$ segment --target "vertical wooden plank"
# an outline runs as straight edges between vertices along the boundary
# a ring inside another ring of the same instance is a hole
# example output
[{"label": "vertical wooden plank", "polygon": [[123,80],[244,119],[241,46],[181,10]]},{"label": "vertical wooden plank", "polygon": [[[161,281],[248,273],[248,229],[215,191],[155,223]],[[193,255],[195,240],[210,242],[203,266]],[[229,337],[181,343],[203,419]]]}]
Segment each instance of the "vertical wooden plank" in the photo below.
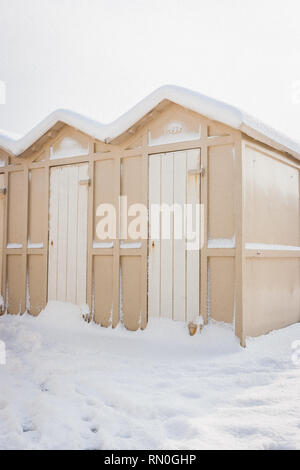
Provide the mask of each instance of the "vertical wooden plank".
[{"label": "vertical wooden plank", "polygon": [[230,144],[210,146],[208,151],[209,157],[208,173],[209,183],[209,225],[208,230],[210,239],[226,238],[231,239],[234,235],[235,231],[234,208],[234,203],[235,199],[234,192],[234,163],[233,165],[234,144]]},{"label": "vertical wooden plank", "polygon": [[[23,279],[23,291],[22,300],[21,313],[25,312],[27,308],[26,307],[30,305],[30,299],[28,298],[29,294],[27,283],[28,283],[27,256],[27,251],[28,229],[28,214],[29,192],[29,172],[28,167],[26,167],[23,174],[24,182],[24,193],[25,199],[24,203],[23,226],[23,243],[22,241],[23,249],[22,263]],[[20,221],[21,225],[23,223]]]},{"label": "vertical wooden plank", "polygon": [[114,192],[114,203],[116,211],[116,239],[114,240],[113,257],[113,320],[113,327],[116,327],[119,322],[120,318],[120,244],[119,235],[120,231],[119,226],[119,204],[120,192],[121,170],[121,158],[118,152],[114,157],[114,176],[113,180]]},{"label": "vertical wooden plank", "polygon": [[[187,181],[187,152],[175,152],[174,155],[174,246],[173,291],[173,319],[179,321],[185,321],[186,313],[186,246],[183,219],[184,221],[184,209],[186,201]],[[178,227],[181,227],[181,233],[179,233]],[[175,208],[178,204],[178,209]]]},{"label": "vertical wooden plank", "polygon": [[95,208],[94,213],[93,236],[93,241],[106,242],[108,243],[114,241],[108,238],[104,240],[102,239],[100,240],[97,235],[97,226],[99,219],[96,214],[97,212],[97,208],[102,204],[110,204],[114,205],[115,200],[114,199],[115,197],[113,180],[114,176],[114,159],[109,159],[105,160],[95,161],[94,178],[94,199]]},{"label": "vertical wooden plank", "polygon": [[94,314],[94,321],[102,326],[107,327],[111,326],[112,322],[113,302],[113,256],[108,256],[94,256],[94,267],[93,271],[95,291],[94,292],[94,305],[95,309]]},{"label": "vertical wooden plank", "polygon": [[[77,274],[78,268],[77,264],[78,260],[78,226],[81,220],[78,220],[79,184],[79,166],[72,166],[67,169],[66,176],[68,180],[68,192],[67,196],[68,200],[67,226],[68,226],[67,236],[68,240],[67,249],[67,267],[66,271],[67,275],[66,286],[66,301],[76,303],[77,291]],[[86,230],[83,225],[79,230]]]},{"label": "vertical wooden plank", "polygon": [[234,170],[235,192],[235,220],[236,242],[235,277],[236,275],[236,300],[235,323],[235,328],[236,334],[240,339],[241,344],[244,348],[246,346],[244,324],[244,288],[246,264],[245,251],[245,229],[244,192],[243,187],[244,183],[243,166],[243,146],[241,137],[236,139],[234,150]]},{"label": "vertical wooden plank", "polygon": [[58,195],[60,179],[60,175],[61,169],[57,168],[52,168],[50,174],[50,197],[49,220],[49,257],[48,280],[48,301],[57,300],[57,274],[58,252],[59,221],[59,200]]},{"label": "vertical wooden plank", "polygon": [[69,189],[68,172],[68,167],[59,168],[59,178],[58,197],[59,201],[58,228],[58,238],[56,242],[58,246],[57,271],[57,300],[62,301],[66,301],[67,277],[67,259],[68,237],[68,193]]},{"label": "vertical wooden plank", "polygon": [[44,292],[43,288],[44,284],[43,259],[43,255],[28,255],[28,289],[29,299],[26,300],[30,306],[28,314],[29,313],[34,316],[38,315],[44,306]]},{"label": "vertical wooden plank", "polygon": [[[161,316],[169,318],[172,318],[173,314],[173,244],[173,214],[167,211],[162,215],[161,224],[161,289]],[[161,200],[162,204],[166,204],[170,207],[173,203],[173,183],[174,179],[173,170],[173,163],[174,157],[173,153],[167,153],[162,156],[161,167]]]},{"label": "vertical wooden plank", "polygon": [[[125,158],[124,157],[121,161],[122,166],[121,171],[121,195],[127,197],[128,208],[132,205],[138,203],[142,203],[143,193],[143,188],[142,184],[143,180],[143,160],[141,156]],[[122,234],[123,241],[126,243],[135,242],[136,240],[132,240],[128,234]],[[127,216],[128,226],[135,216]],[[121,212],[120,216],[122,224],[122,218],[123,214]]]},{"label": "vertical wooden plank", "polygon": [[[7,195],[8,201],[8,230],[7,228],[8,237],[7,241],[8,247],[18,248],[22,250],[22,254],[17,257],[11,258],[10,263],[10,276],[8,277],[9,309],[12,313],[24,313],[26,308],[26,260],[27,238],[27,228],[28,184],[28,168],[23,168],[22,170],[9,172],[9,190]],[[19,282],[18,287],[14,282],[13,277],[15,273]],[[17,269],[20,271],[16,274]],[[16,289],[15,293],[12,289]]]},{"label": "vertical wooden plank", "polygon": [[44,210],[45,204],[44,202],[46,197],[45,178],[45,168],[38,168],[36,169],[31,169],[29,172],[29,186],[28,209],[28,241],[30,245],[37,244],[41,244],[43,241],[44,230],[45,224],[45,220],[47,216],[47,211]]},{"label": "vertical wooden plank", "polygon": [[48,297],[48,263],[49,241],[49,229],[50,231],[49,222],[49,213],[50,209],[49,205],[50,201],[50,175],[49,164],[47,163],[45,167],[44,178],[44,189],[45,193],[44,204],[43,210],[46,215],[44,219],[43,232],[43,245],[44,249],[43,260],[43,283],[42,287],[43,293],[43,307],[45,307],[47,303]]},{"label": "vertical wooden plank", "polygon": [[[93,231],[95,216],[96,206],[94,197],[95,187],[95,165],[94,158],[90,156],[89,167],[89,176],[91,183],[88,189],[88,217],[87,240],[87,303],[89,307],[90,311],[90,318],[92,319],[94,314],[93,310],[94,306],[93,297],[93,281],[94,283],[93,274],[93,257],[92,253],[93,241]],[[93,141],[93,143],[91,143],[93,151],[95,146]]]},{"label": "vertical wooden plank", "polygon": [[[149,276],[148,295],[148,315],[152,317],[160,316],[160,287],[161,283],[160,258],[160,216],[158,213],[157,222],[157,235],[153,234],[154,227],[151,224],[151,213],[154,221],[154,217],[153,213],[154,207],[151,209],[152,204],[159,206],[161,198],[161,155],[153,155],[149,157],[149,211],[150,215],[149,236],[150,243],[149,246],[149,271],[148,278]],[[156,237],[155,239],[151,237]]]},{"label": "vertical wooden plank", "polygon": [[[203,217],[203,221],[204,225],[202,232],[204,237],[202,241],[203,245],[201,248],[200,257],[200,311],[203,318],[205,324],[209,323],[208,322],[208,260],[206,252],[208,239],[208,148],[206,143],[201,147],[201,154],[200,156],[201,160],[201,164],[204,169],[205,173],[201,178],[201,186],[200,190],[201,194],[201,199],[202,211],[204,211]],[[202,135],[204,142],[207,142],[207,132],[208,134],[207,124],[203,122],[202,129]]]},{"label": "vertical wooden plank", "polygon": [[135,331],[140,328],[141,299],[140,294],[141,278],[140,274],[141,268],[141,256],[121,256],[122,288],[122,301],[123,321],[126,328],[131,331]]},{"label": "vertical wooden plank", "polygon": [[24,300],[24,287],[25,283],[23,269],[23,255],[17,254],[19,255],[8,255],[7,260],[7,272],[8,294],[8,313],[11,314],[17,315],[22,313]]},{"label": "vertical wooden plank", "polygon": [[7,244],[18,246],[23,249],[25,248],[24,244],[25,236],[24,238],[25,226],[25,217],[27,213],[26,190],[28,184],[24,175],[24,170],[19,171],[14,171],[9,173],[9,190],[7,194],[8,204],[8,227]]},{"label": "vertical wooden plank", "polygon": [[[43,255],[39,257],[40,277],[39,281],[42,280],[42,284],[38,281],[38,286],[39,292],[37,293],[39,298],[38,304],[41,310],[45,307],[47,300],[47,262],[48,240],[48,210],[49,212],[48,201],[49,186],[48,175],[48,166],[45,167],[29,169],[28,208],[28,224],[27,249],[36,249],[43,250]],[[32,266],[34,270],[37,263],[33,262],[31,264],[27,258],[27,279],[32,277],[30,270]],[[27,300],[27,306],[29,306],[29,302]],[[35,310],[35,316],[37,313],[36,308]],[[30,295],[30,300],[32,299],[32,295]],[[31,307],[29,311],[33,311]]]},{"label": "vertical wooden plank", "polygon": [[[147,234],[147,239],[142,240],[141,269],[141,282],[140,286],[141,292],[141,311],[140,328],[145,329],[147,325],[148,319],[147,304],[148,300],[148,244],[149,234]],[[149,160],[147,152],[145,152],[142,157],[142,202],[146,208],[148,205],[148,194],[149,190],[148,186],[149,182]],[[145,147],[147,144],[147,132],[144,132],[143,140]],[[149,223],[148,226],[149,229]]]},{"label": "vertical wooden plank", "polygon": [[234,267],[235,259],[232,257],[223,257],[219,256],[217,257],[210,257],[209,261],[210,265],[210,278],[211,300],[211,318],[217,321],[224,322],[232,324],[234,313],[234,306],[235,282],[234,277],[235,265]]},{"label": "vertical wooden plank", "polygon": [[[187,301],[186,320],[190,321],[199,316],[200,310],[200,252],[197,248],[196,250],[187,250],[187,259],[186,263],[187,283],[186,281],[187,289],[186,295]],[[200,203],[200,175],[187,173],[187,204],[190,204],[193,208],[193,230],[196,230],[196,225],[197,221],[196,216],[196,205]],[[187,171],[200,168],[200,149],[188,151],[187,160]]]},{"label": "vertical wooden plank", "polygon": [[87,220],[88,212],[88,189],[87,185],[80,185],[79,180],[86,180],[88,177],[88,165],[84,164],[79,166],[77,185],[78,185],[78,214],[77,218],[78,222],[77,227],[77,293],[76,304],[82,305],[86,303],[86,283],[87,261],[87,228],[88,218]]}]

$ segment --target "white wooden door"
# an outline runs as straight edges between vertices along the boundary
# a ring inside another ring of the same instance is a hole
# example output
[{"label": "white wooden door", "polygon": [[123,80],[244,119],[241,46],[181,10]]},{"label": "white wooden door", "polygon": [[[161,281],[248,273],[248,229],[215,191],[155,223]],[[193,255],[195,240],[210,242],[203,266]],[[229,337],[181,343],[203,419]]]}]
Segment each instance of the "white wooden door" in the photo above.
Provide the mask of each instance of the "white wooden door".
[{"label": "white wooden door", "polygon": [[[153,155],[149,156],[149,202],[150,224],[148,279],[148,315],[165,317],[180,321],[191,321],[200,314],[200,246],[192,250],[187,236],[191,233],[187,226],[189,219],[194,226],[189,228],[196,228],[195,224],[201,224],[196,212],[200,215],[200,149]],[[159,218],[153,216],[153,213],[157,214],[157,205],[164,205],[173,206],[174,210],[169,214],[161,210]],[[165,228],[170,220],[170,237]],[[188,218],[188,214],[192,214],[192,221]],[[200,234],[200,227],[198,226],[198,234]],[[158,225],[153,221],[158,221]]]},{"label": "white wooden door", "polygon": [[87,244],[88,182],[88,164],[79,164],[52,168],[50,175],[49,246],[48,291],[48,300],[57,300],[81,305],[86,303]]}]

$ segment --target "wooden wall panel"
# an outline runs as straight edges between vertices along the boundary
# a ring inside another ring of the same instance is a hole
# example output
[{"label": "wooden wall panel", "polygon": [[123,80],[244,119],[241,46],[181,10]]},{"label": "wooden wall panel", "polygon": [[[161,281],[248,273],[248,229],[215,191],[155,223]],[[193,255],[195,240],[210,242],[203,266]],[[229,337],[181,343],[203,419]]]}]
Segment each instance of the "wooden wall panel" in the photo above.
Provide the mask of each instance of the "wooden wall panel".
[{"label": "wooden wall panel", "polygon": [[112,321],[113,301],[113,256],[104,256],[94,256],[94,260],[93,275],[94,279],[93,283],[94,307],[94,321],[102,326],[106,327],[111,326]]},{"label": "wooden wall panel", "polygon": [[[186,317],[186,321],[191,321],[196,319],[200,313],[200,240],[198,240],[199,244],[198,250],[196,247],[197,245],[197,233],[195,239],[190,241],[190,243],[195,243],[195,249],[191,250],[187,250],[186,255]],[[196,234],[196,224],[199,231],[199,224],[201,225],[201,221],[200,221],[198,225],[196,209],[200,202],[200,175],[187,173],[187,189],[186,202],[194,207],[193,214],[193,225],[192,229]],[[200,168],[200,160],[201,156],[199,150],[192,150],[187,153],[187,170],[192,171],[195,169]]]},{"label": "wooden wall panel", "polygon": [[7,272],[8,294],[8,313],[13,314],[17,314],[24,313],[26,308],[25,305],[25,291],[26,277],[24,276],[23,263],[23,259],[24,255],[8,255],[7,260]]},{"label": "wooden wall panel", "polygon": [[229,145],[224,145],[209,147],[208,152],[208,186],[209,190],[208,199],[208,213],[209,217],[208,230],[209,239],[231,239],[235,233],[234,206],[234,186],[233,145]]},{"label": "wooden wall panel", "polygon": [[208,126],[208,137],[219,137],[226,136],[230,135],[230,130],[228,127],[216,122],[211,122]]},{"label": "wooden wall panel", "polygon": [[[107,160],[100,160],[95,162],[94,177],[94,219],[93,240],[95,241],[104,242],[98,239],[96,231],[97,225],[100,219],[97,215],[97,209],[100,204],[114,204],[115,201],[114,196],[114,159],[109,159]],[[110,239],[106,239],[108,240],[103,240],[108,242],[113,241]]]},{"label": "wooden wall panel", "polygon": [[[127,200],[128,210],[132,204],[143,203],[143,186],[142,188],[143,180],[142,165],[143,163],[141,155],[136,157],[126,158],[121,159],[121,196],[127,196]],[[124,242],[135,242],[128,235],[126,238],[126,234],[122,234],[122,238]],[[136,216],[129,216],[128,219],[128,226],[135,217]],[[121,213],[121,227],[122,225],[122,215]]]},{"label": "wooden wall panel", "polygon": [[9,173],[8,188],[8,232],[7,243],[13,245],[23,245],[24,238],[24,234],[26,229],[26,211],[25,211],[27,196],[25,193],[25,177],[23,171],[18,171]]},{"label": "wooden wall panel", "polygon": [[228,257],[214,257],[209,259],[210,293],[209,291],[210,301],[210,315],[214,320],[228,323],[232,323],[234,318],[234,307],[235,285],[235,272],[234,265],[235,261],[234,258]]},{"label": "wooden wall panel", "polygon": [[298,246],[300,242],[300,207],[299,170],[266,155],[263,152],[246,145],[245,150],[245,198],[246,206],[245,210],[246,236],[246,242],[251,243],[259,243],[283,245],[293,245]]},{"label": "wooden wall panel", "polygon": [[44,264],[43,255],[29,255],[28,258],[27,268],[28,270],[28,283],[27,292],[26,307],[28,312],[32,315],[37,316],[45,306],[46,286],[44,275]]},{"label": "wooden wall panel", "polygon": [[300,321],[300,258],[254,258],[246,260],[245,299],[245,330],[247,336],[258,336]]},{"label": "wooden wall panel", "polygon": [[[78,177],[79,179],[77,185],[78,210],[76,231],[77,239],[77,248],[75,252],[77,261],[77,274],[76,278],[77,288],[76,303],[80,305],[86,304],[87,300],[87,239],[88,217],[88,186],[79,182],[88,180],[88,164],[84,164],[78,166]],[[72,219],[69,212],[69,228],[72,223]]]},{"label": "wooden wall panel", "polygon": [[28,218],[28,238],[29,246],[42,243],[44,238],[45,225],[47,222],[47,208],[44,202],[47,200],[46,187],[46,168],[39,168],[37,169],[32,169],[29,174],[29,195]]},{"label": "wooden wall panel", "polygon": [[137,256],[121,256],[121,297],[120,301],[121,317],[125,326],[128,330],[135,331],[140,328],[141,316],[141,257]]}]

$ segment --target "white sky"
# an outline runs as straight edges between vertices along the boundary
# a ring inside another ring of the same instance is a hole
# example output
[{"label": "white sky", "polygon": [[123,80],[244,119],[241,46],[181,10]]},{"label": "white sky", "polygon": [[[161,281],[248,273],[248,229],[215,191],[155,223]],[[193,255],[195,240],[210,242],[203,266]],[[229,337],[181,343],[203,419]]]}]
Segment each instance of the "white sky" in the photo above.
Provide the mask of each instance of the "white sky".
[{"label": "white sky", "polygon": [[69,108],[104,122],[112,121],[157,87],[170,83],[190,88],[240,107],[300,141],[300,0],[46,0],[0,0],[0,79],[6,83],[6,104],[0,104],[0,128],[23,134],[56,108]]}]

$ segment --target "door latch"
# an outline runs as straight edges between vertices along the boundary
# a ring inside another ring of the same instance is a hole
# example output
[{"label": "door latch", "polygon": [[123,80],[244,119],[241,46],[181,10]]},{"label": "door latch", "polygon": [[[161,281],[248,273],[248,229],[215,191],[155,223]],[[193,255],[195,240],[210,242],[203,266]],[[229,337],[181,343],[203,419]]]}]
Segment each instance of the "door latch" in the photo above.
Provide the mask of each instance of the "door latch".
[{"label": "door latch", "polygon": [[89,178],[85,179],[83,179],[79,181],[80,186],[81,185],[85,185],[90,186],[91,184],[91,179]]},{"label": "door latch", "polygon": [[205,169],[203,165],[201,165],[200,169],[192,169],[188,170],[188,173],[192,175],[199,175],[204,176],[205,172]]}]

